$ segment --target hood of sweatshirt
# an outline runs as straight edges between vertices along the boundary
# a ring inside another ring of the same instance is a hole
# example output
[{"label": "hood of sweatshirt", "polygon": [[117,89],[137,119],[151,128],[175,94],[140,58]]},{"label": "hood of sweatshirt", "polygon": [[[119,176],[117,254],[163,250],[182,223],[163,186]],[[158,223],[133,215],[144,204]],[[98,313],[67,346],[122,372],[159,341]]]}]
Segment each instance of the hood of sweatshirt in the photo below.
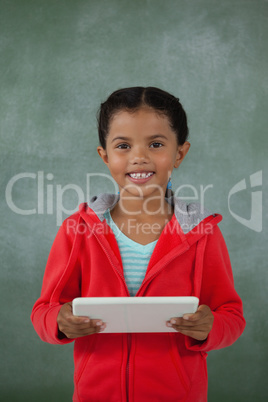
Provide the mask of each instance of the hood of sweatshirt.
[{"label": "hood of sweatshirt", "polygon": [[[207,221],[209,220],[205,219],[210,217],[209,221],[215,220],[212,218],[217,218],[214,223],[218,223],[222,219],[221,215],[217,214],[212,214],[207,210],[199,203],[188,203],[184,202],[177,197],[173,197],[165,198],[165,201],[174,207],[174,213],[175,217],[181,228],[184,234],[186,234],[190,232],[203,221]],[[91,211],[95,214],[101,222],[105,219],[104,214],[108,209],[110,210],[116,205],[120,198],[118,194],[103,193],[96,196],[92,197],[88,205],[87,211],[86,211],[89,216]]]}]

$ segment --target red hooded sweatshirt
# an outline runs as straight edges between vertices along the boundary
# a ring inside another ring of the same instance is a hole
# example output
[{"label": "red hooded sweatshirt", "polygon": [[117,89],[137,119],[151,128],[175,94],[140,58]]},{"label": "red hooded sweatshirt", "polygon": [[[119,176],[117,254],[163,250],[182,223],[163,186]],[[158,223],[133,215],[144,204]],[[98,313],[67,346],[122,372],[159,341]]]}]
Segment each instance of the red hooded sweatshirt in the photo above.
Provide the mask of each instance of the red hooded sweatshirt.
[{"label": "red hooded sweatshirt", "polygon": [[[138,292],[135,297],[160,296],[195,296],[212,310],[214,317],[213,327],[205,341],[197,341],[174,331],[169,333],[147,333],[117,334],[101,333],[74,339],[75,386],[73,400],[78,402],[203,402],[207,401],[207,377],[206,360],[207,352],[231,345],[243,332],[245,325],[243,316],[241,299],[235,291],[231,266],[225,242],[217,225],[222,218],[218,213],[211,215],[201,209],[199,204],[186,204],[176,198],[168,200],[174,207],[174,215],[160,235],[148,265],[146,275]],[[104,212],[115,205],[119,197],[111,194],[102,194],[91,200],[90,207],[86,204],[80,205],[79,211],[65,220],[59,230],[52,247],[45,271],[41,295],[33,307],[31,318],[36,331],[42,340],[54,344],[64,344],[74,341],[63,336],[59,332],[57,324],[57,316],[62,305],[78,297],[125,297],[130,296],[124,277],[122,261],[116,239],[103,216]]]}]

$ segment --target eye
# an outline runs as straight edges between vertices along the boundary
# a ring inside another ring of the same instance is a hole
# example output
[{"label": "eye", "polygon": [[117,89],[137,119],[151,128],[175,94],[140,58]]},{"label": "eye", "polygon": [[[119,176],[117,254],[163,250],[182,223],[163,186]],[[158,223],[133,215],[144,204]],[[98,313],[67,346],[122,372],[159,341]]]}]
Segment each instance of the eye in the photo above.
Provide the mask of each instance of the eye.
[{"label": "eye", "polygon": [[124,143],[117,145],[116,148],[121,149],[125,149],[129,148],[129,145],[125,143]]},{"label": "eye", "polygon": [[159,142],[154,142],[149,146],[155,148],[159,148],[163,146],[163,144]]}]

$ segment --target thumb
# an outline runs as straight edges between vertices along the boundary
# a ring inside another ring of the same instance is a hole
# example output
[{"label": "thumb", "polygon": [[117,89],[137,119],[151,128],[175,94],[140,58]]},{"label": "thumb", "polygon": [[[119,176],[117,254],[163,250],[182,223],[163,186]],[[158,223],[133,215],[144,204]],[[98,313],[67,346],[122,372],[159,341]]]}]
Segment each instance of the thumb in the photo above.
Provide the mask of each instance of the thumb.
[{"label": "thumb", "polygon": [[203,318],[207,315],[209,310],[210,310],[208,306],[204,305],[200,305],[195,313],[189,314],[184,314],[183,317],[184,320],[195,321],[199,320]]}]

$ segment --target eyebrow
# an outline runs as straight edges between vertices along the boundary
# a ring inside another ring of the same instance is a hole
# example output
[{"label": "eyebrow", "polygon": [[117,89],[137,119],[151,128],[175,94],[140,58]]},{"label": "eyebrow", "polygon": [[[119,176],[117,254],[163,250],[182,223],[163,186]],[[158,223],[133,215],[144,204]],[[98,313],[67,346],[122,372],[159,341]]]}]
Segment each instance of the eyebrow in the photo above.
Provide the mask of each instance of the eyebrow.
[{"label": "eyebrow", "polygon": [[[160,134],[157,134],[153,135],[147,138],[150,140],[156,139],[157,138],[161,138],[167,140],[167,137],[164,135]],[[130,141],[131,139],[129,137],[119,136],[115,138],[111,141],[111,143],[117,140]]]}]

